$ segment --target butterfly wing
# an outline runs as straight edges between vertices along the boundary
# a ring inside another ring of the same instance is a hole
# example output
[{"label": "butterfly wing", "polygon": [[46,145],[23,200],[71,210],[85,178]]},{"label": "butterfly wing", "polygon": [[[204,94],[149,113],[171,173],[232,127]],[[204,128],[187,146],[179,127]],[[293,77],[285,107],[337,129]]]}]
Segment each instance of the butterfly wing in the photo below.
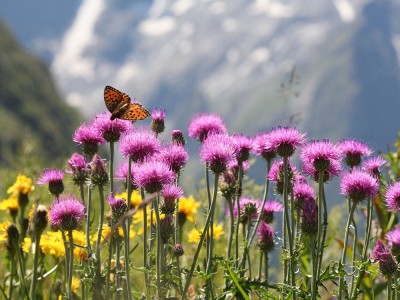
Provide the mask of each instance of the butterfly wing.
[{"label": "butterfly wing", "polygon": [[107,108],[112,114],[117,113],[120,109],[122,107],[130,103],[130,99],[129,95],[125,94],[114,88],[110,86],[106,86],[104,90],[104,98],[105,104]]},{"label": "butterfly wing", "polygon": [[141,120],[145,119],[150,116],[150,114],[143,106],[138,103],[131,103],[129,107],[119,118],[125,120]]}]

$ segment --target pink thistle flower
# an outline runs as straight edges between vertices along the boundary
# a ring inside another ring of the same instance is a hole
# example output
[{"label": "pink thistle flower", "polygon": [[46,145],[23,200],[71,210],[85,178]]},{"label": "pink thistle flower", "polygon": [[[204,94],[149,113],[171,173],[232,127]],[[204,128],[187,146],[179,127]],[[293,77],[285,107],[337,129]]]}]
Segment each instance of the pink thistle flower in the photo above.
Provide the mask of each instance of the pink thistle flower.
[{"label": "pink thistle flower", "polygon": [[307,201],[314,201],[315,199],[315,192],[313,187],[309,185],[306,181],[300,180],[296,180],[296,181],[293,188],[293,192],[296,205],[297,206],[301,208],[304,202]]},{"label": "pink thistle flower", "polygon": [[184,195],[182,188],[178,186],[174,185],[165,185],[162,190],[161,192],[161,196],[162,196],[164,200],[161,208],[161,212],[165,214],[173,214],[175,210],[175,202],[176,200]]},{"label": "pink thistle flower", "polygon": [[139,188],[144,188],[147,193],[156,193],[160,192],[165,185],[172,184],[175,179],[175,174],[170,170],[168,165],[162,162],[153,160],[138,165],[135,171],[134,181]]},{"label": "pink thistle flower", "polygon": [[314,176],[314,180],[318,181],[318,176],[319,172],[324,172],[324,182],[330,180],[334,176],[340,175],[341,170],[341,166],[340,162],[342,157],[339,148],[334,145],[327,140],[321,141],[312,141],[303,147],[300,157],[303,163],[304,167],[304,171],[306,174]]},{"label": "pink thistle flower", "polygon": [[[262,212],[261,219],[265,222],[269,224],[273,222],[274,218],[274,213],[283,211],[283,206],[280,202],[273,200],[267,200],[264,206],[264,208]],[[258,206],[261,208],[261,201]]]},{"label": "pink thistle flower", "polygon": [[342,194],[347,196],[351,201],[359,202],[368,197],[373,197],[377,193],[379,188],[379,184],[374,177],[358,169],[353,169],[351,173],[345,173],[342,177],[340,185]]},{"label": "pink thistle flower", "polygon": [[274,159],[276,156],[276,150],[274,146],[271,142],[270,139],[270,132],[267,132],[259,134],[253,139],[253,143],[252,152],[256,155],[261,156],[266,160],[268,161]]},{"label": "pink thistle flower", "polygon": [[185,146],[186,142],[182,132],[181,130],[173,130],[171,136],[171,142],[178,145]]},{"label": "pink thistle flower", "polygon": [[222,134],[226,134],[227,132],[226,126],[220,117],[214,114],[201,114],[194,117],[189,124],[188,133],[191,138],[202,142],[207,139],[209,135]]},{"label": "pink thistle flower", "polygon": [[272,251],[275,245],[274,242],[274,232],[273,228],[269,226],[266,222],[262,221],[257,229],[258,239],[258,245],[261,251],[269,252]]},{"label": "pink thistle flower", "polygon": [[396,271],[397,267],[397,263],[395,259],[391,253],[386,245],[380,240],[378,240],[373,250],[372,249],[371,259],[379,262],[379,267],[382,274],[386,276],[392,274]]},{"label": "pink thistle flower", "polygon": [[148,131],[145,127],[141,127],[136,129],[130,133],[122,137],[120,143],[120,150],[124,157],[130,157],[133,162],[141,162],[148,158],[152,157],[154,154],[159,152],[161,146],[158,140],[152,132]]},{"label": "pink thistle flower", "polygon": [[79,200],[76,196],[72,195],[68,195],[66,196],[61,196],[54,200],[50,208],[49,216],[51,225],[55,228],[67,231],[76,229],[81,221],[85,214],[85,207]]},{"label": "pink thistle flower", "polygon": [[184,148],[184,147],[179,145],[173,144],[171,144],[161,149],[158,156],[158,160],[160,160],[164,162],[169,166],[171,170],[177,174],[178,174],[181,170],[186,164],[188,160],[189,156],[187,152]]},{"label": "pink thistle flower", "polygon": [[218,134],[209,136],[202,144],[200,150],[200,156],[201,160],[207,164],[212,172],[216,174],[220,174],[226,170],[228,165],[231,161],[235,159],[235,150],[232,144],[232,140],[226,135],[222,134]]},{"label": "pink thistle flower", "polygon": [[[267,179],[276,183],[275,189],[278,194],[281,195],[283,194],[284,178],[284,163],[281,159],[280,161],[274,161],[268,174],[267,175]],[[291,165],[290,160],[288,163],[288,178],[290,183],[289,186],[289,191],[291,191],[293,182],[295,179],[298,173],[295,167]]]},{"label": "pink thistle flower", "polygon": [[[239,164],[237,160],[233,160],[229,162],[227,168],[229,170],[234,174],[235,178],[238,178],[239,168]],[[250,167],[250,165],[249,161],[243,161],[242,164],[243,174],[247,174],[248,171]]]},{"label": "pink thistle flower", "polygon": [[116,142],[119,140],[120,136],[125,134],[132,130],[133,126],[131,121],[127,120],[117,119],[111,120],[111,113],[108,112],[97,115],[93,122],[93,126],[95,131],[96,131],[97,135],[102,137],[108,142]]},{"label": "pink thistle flower", "polygon": [[165,111],[164,109],[160,109],[154,108],[151,113],[152,121],[151,125],[151,129],[155,134],[159,134],[163,132],[165,129],[164,118],[165,120]]},{"label": "pink thistle flower", "polygon": [[400,225],[398,225],[396,226],[386,234],[386,238],[388,242],[388,244],[391,248],[392,253],[396,256],[400,255]]},{"label": "pink thistle flower", "polygon": [[73,141],[80,144],[84,153],[90,156],[92,156],[96,153],[98,152],[99,146],[100,144],[104,144],[106,142],[102,136],[98,134],[98,133],[93,126],[93,124],[85,123],[84,123],[77,129],[73,135]]},{"label": "pink thistle flower", "polygon": [[338,146],[342,154],[344,155],[346,164],[350,167],[352,168],[352,167],[360,165],[363,156],[367,156],[371,155],[372,151],[365,143],[352,139],[344,139],[338,143]]},{"label": "pink thistle flower", "polygon": [[173,254],[177,257],[183,256],[184,254],[184,249],[182,244],[175,244],[172,249]]},{"label": "pink thistle flower", "polygon": [[50,169],[45,169],[41,176],[37,181],[37,184],[43,185],[48,183],[49,192],[54,195],[57,196],[61,194],[64,190],[63,177],[64,179],[64,171],[60,170]]},{"label": "pink thistle flower", "polygon": [[[124,181],[125,183],[125,188],[127,188],[128,172],[128,161],[124,161],[122,162],[121,162],[115,172],[115,179],[118,181]],[[137,189],[137,187],[135,183],[134,176],[136,174],[136,170],[138,165],[136,163],[132,163],[131,166],[131,180],[132,190]]]},{"label": "pink thistle flower", "polygon": [[389,188],[388,188],[385,196],[386,206],[387,206],[389,211],[400,211],[400,181],[389,186]]},{"label": "pink thistle flower", "polygon": [[[240,200],[239,204],[240,208],[240,216],[239,221],[244,224],[248,222],[249,220],[253,220],[257,219],[258,213],[258,208],[260,204],[260,202],[261,201],[250,198],[245,197],[241,197]],[[235,218],[239,217],[238,216],[238,210],[237,205],[234,205],[233,213]]]},{"label": "pink thistle flower", "polygon": [[314,200],[309,200],[303,202],[301,218],[301,226],[302,232],[306,235],[316,235],[318,231],[318,207]]},{"label": "pink thistle flower", "polygon": [[253,143],[252,139],[243,135],[237,134],[235,134],[231,136],[232,142],[233,140],[233,145],[235,149],[236,157],[237,161],[240,162],[246,161],[249,159],[250,155],[250,151],[251,151],[253,147]]},{"label": "pink thistle flower", "polygon": [[84,156],[80,154],[76,153],[74,153],[68,161],[68,165],[71,170],[72,171],[66,171],[66,173],[72,174],[72,178],[74,183],[78,185],[83,184],[85,183],[88,177],[88,172],[89,170]]},{"label": "pink thistle flower", "polygon": [[107,171],[106,170],[106,165],[104,161],[102,160],[98,154],[95,154],[92,159],[91,163],[89,164],[90,168],[89,177],[92,185],[95,186],[101,186],[105,185],[108,181],[109,180]]},{"label": "pink thistle flower", "polygon": [[119,220],[119,219],[124,213],[128,211],[128,207],[125,199],[121,198],[117,198],[113,195],[115,194],[110,194],[107,199],[107,201],[111,208],[112,214],[113,219],[115,222]]},{"label": "pink thistle flower", "polygon": [[362,170],[372,175],[376,178],[380,178],[379,177],[381,173],[380,169],[387,161],[380,156],[375,156],[377,157],[372,157],[366,160],[362,163]]},{"label": "pink thistle flower", "polygon": [[288,157],[292,156],[296,148],[302,146],[305,140],[305,134],[300,133],[296,128],[290,126],[284,127],[279,127],[272,129],[269,133],[269,142],[272,148],[276,150],[277,154],[282,157]]}]

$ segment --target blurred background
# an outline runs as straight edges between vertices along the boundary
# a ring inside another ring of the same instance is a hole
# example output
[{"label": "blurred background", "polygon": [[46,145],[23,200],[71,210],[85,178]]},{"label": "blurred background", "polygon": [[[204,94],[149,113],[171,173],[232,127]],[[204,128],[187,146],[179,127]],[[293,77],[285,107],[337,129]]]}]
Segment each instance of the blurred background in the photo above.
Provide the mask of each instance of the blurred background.
[{"label": "blurred background", "polygon": [[[400,125],[400,2],[395,0],[175,0],[143,0],[129,1],[109,0],[58,1],[50,0],[1,0],[0,5],[0,157],[2,167],[15,165],[18,153],[37,149],[50,168],[53,160],[63,159],[78,149],[71,140],[72,132],[83,121],[105,110],[103,95],[104,85],[111,85],[135,98],[148,108],[161,107],[166,109],[167,130],[163,137],[169,141],[169,133],[174,129],[179,129],[186,133],[191,117],[200,112],[213,112],[221,115],[231,131],[251,135],[268,130],[275,125],[291,123],[307,133],[310,138],[328,138],[335,142],[344,137],[361,139],[376,150],[385,150],[395,141]],[[194,154],[198,154],[193,141],[188,148]]]}]

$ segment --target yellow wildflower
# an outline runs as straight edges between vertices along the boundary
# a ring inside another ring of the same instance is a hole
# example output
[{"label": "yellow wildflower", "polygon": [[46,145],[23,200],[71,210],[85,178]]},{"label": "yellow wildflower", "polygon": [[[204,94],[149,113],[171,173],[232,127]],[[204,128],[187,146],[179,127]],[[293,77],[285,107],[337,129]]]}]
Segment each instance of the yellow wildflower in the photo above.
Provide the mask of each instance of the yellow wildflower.
[{"label": "yellow wildflower", "polygon": [[[40,243],[40,247],[42,251],[45,255],[52,255],[56,257],[65,257],[65,248],[63,240],[61,230],[56,232],[48,232],[42,235]],[[84,232],[78,231],[73,231],[73,241],[75,245],[79,245],[74,247],[74,257],[82,260],[87,258],[87,251],[81,247],[86,247],[86,236]],[[69,243],[69,238],[67,234],[66,239]]]},{"label": "yellow wildflower", "polygon": [[8,199],[4,199],[1,203],[0,201],[0,210],[7,210],[10,214],[12,218],[15,218],[17,216],[19,207],[18,199],[17,194],[13,193]]},{"label": "yellow wildflower", "polygon": [[[74,276],[72,278],[71,286],[71,290],[73,295],[78,295],[79,290],[81,286],[81,282],[79,278]],[[58,296],[58,300],[62,300],[64,296],[60,295]],[[67,286],[66,287],[67,289]]]},{"label": "yellow wildflower", "polygon": [[[195,228],[188,233],[188,242],[193,243],[199,243],[201,234],[202,234],[202,231],[199,231]],[[220,236],[224,233],[223,229],[223,225],[221,224],[218,225],[214,224],[213,229],[213,235],[214,239],[218,240]],[[205,238],[203,239],[206,239],[206,235]]]},{"label": "yellow wildflower", "polygon": [[186,220],[186,219],[193,223],[195,219],[194,216],[197,212],[198,207],[200,206],[200,202],[197,202],[193,196],[194,195],[190,195],[188,198],[184,197],[180,198],[179,201],[179,220],[182,225]]},{"label": "yellow wildflower", "polygon": [[16,181],[7,191],[7,193],[12,194],[18,192],[16,193],[23,194],[27,194],[33,191],[34,189],[33,182],[32,184],[32,179],[27,177],[24,175],[18,175]]},{"label": "yellow wildflower", "polygon": [[[142,199],[140,194],[137,190],[133,190],[131,194],[131,205],[134,209],[138,208],[141,203],[142,203]],[[127,200],[128,199],[127,194],[127,192],[122,192],[124,193],[118,193],[114,196],[117,198],[122,198]]]},{"label": "yellow wildflower", "polygon": [[22,244],[22,248],[23,252],[28,253],[29,253],[32,246],[32,242],[31,238],[27,237],[25,237],[23,242]]},{"label": "yellow wildflower", "polygon": [[7,241],[8,234],[7,233],[7,229],[11,224],[11,222],[7,222],[9,221],[2,223],[0,223],[0,241]]}]

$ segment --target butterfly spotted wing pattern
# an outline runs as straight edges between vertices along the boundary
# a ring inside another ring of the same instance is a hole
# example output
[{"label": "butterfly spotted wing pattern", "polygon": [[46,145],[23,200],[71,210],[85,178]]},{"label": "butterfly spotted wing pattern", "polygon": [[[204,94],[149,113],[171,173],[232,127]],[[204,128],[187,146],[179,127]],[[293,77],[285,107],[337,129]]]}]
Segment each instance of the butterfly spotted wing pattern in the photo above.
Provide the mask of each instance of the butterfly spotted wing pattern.
[{"label": "butterfly spotted wing pattern", "polygon": [[105,105],[112,115],[111,120],[118,118],[126,120],[142,120],[150,116],[150,113],[138,103],[131,103],[130,96],[110,86],[106,86],[104,90],[104,97]]}]

